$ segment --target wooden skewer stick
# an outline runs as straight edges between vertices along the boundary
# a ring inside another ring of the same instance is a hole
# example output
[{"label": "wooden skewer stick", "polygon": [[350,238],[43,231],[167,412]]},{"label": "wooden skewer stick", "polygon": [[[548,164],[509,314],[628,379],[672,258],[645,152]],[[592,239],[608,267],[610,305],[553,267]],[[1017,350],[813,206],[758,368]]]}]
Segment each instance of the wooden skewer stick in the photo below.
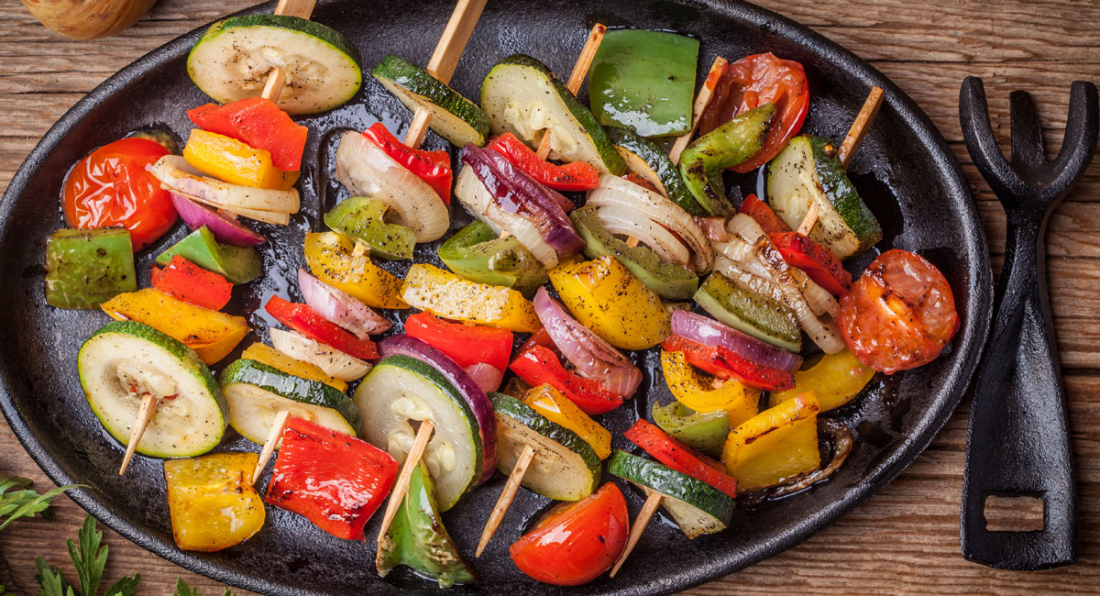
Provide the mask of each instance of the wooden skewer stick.
[{"label": "wooden skewer stick", "polygon": [[[426,69],[429,74],[445,84],[449,84],[460,58],[481,15],[487,0],[459,0],[435,49]],[[405,145],[412,148],[418,148],[423,141],[432,117],[430,112],[422,108],[416,111],[404,140]]]},{"label": "wooden skewer stick", "polygon": [[694,134],[698,128],[701,117],[711,101],[715,87],[728,62],[721,56],[715,58],[702,87],[694,102],[693,108],[692,125],[689,131],[677,138],[670,151],[669,156],[673,164],[677,164],[682,153],[690,143]]},{"label": "wooden skewer stick", "polygon": [[497,530],[512,502],[526,472],[533,459],[535,452],[534,448],[529,445],[525,445],[496,504],[484,529],[474,556],[479,558]]},{"label": "wooden skewer stick", "polygon": [[[428,418],[421,421],[412,447],[406,458],[388,501],[387,506],[379,532],[378,537],[379,542],[384,538],[408,489],[412,473],[415,467],[420,461],[425,451],[434,430],[434,425]],[[378,548],[378,554],[379,562],[383,554],[382,549]]]},{"label": "wooden skewer stick", "polygon": [[266,439],[261,452],[249,484],[255,485],[258,480],[268,461],[274,452],[288,423],[289,412],[285,410],[281,410],[277,414],[273,421],[272,426]]},{"label": "wooden skewer stick", "polygon": [[146,429],[154,417],[159,398],[145,392],[143,395],[141,404],[139,408],[119,473],[120,476],[124,474]]},{"label": "wooden skewer stick", "polygon": [[[581,52],[576,61],[566,86],[574,95],[578,92],[587,74],[596,53],[606,32],[606,28],[603,24],[597,23],[593,27]],[[537,154],[540,160],[545,160],[551,149],[552,131],[548,128],[543,136],[537,149]]]},{"label": "wooden skewer stick", "polygon": [[645,529],[655,513],[662,499],[662,493],[646,488],[647,498],[632,527],[626,544],[610,573],[610,577],[614,578],[636,545]]},{"label": "wooden skewer stick", "polygon": [[[883,89],[874,86],[849,130],[837,154],[842,167],[846,169],[854,155],[858,150],[865,136],[876,116],[881,106],[883,97]],[[809,235],[817,221],[819,214],[818,205],[814,203],[807,212],[798,230],[799,234]]]},{"label": "wooden skewer stick", "polygon": [[[309,19],[316,4],[316,0],[280,0],[273,14],[281,16],[292,16],[305,19]],[[261,96],[276,103],[286,83],[286,73],[282,68],[276,67],[270,71]]]}]

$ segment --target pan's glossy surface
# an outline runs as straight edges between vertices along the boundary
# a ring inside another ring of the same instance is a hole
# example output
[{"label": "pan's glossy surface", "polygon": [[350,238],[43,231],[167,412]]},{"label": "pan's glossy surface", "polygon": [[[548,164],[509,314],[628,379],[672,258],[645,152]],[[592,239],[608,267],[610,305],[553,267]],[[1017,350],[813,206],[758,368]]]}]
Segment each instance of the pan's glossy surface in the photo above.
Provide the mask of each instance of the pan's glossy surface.
[{"label": "pan's glossy surface", "polygon": [[[867,394],[832,414],[850,425],[858,441],[848,461],[830,481],[782,501],[738,510],[728,531],[688,542],[660,513],[618,577],[567,590],[533,584],[507,559],[507,548],[548,501],[522,490],[487,552],[475,562],[483,583],[477,588],[454,588],[453,593],[508,594],[655,594],[675,591],[719,577],[797,544],[861,502],[912,463],[946,421],[966,388],[987,332],[991,308],[991,273],[983,230],[963,175],[948,146],[925,115],[892,83],[854,55],[801,26],[746,3],[710,1],[679,3],[668,0],[491,0],[456,73],[452,86],[470,98],[478,98],[481,79],[498,59],[517,51],[534,55],[558,72],[568,72],[591,24],[674,30],[702,39],[701,73],[718,54],[733,60],[766,50],[804,63],[814,95],[804,131],[840,139],[873,84],[886,89],[885,105],[851,168],[853,180],[886,231],[879,249],[897,247],[920,252],[941,268],[954,289],[963,325],[948,354],[928,366],[872,385]],[[102,522],[160,556],[221,581],[271,595],[397,593],[399,587],[431,587],[408,575],[379,579],[373,571],[374,544],[345,542],[328,536],[299,516],[269,508],[266,528],[245,544],[215,554],[181,553],[172,542],[161,462],[137,455],[124,478],[116,475],[122,448],[104,432],[87,407],[77,379],[75,356],[81,342],[108,319],[102,313],[62,311],[44,305],[42,260],[46,235],[63,225],[57,198],[68,167],[94,148],[141,127],[164,126],[183,138],[190,128],[184,110],[208,101],[186,76],[185,56],[200,32],[194,32],[160,48],[119,72],[82,100],[49,131],[13,179],[0,208],[0,406],[28,451],[55,482],[90,485],[69,493]],[[345,129],[362,129],[379,119],[401,135],[411,115],[370,78],[354,101],[328,114],[304,120],[311,130],[303,167],[303,210],[285,230],[259,226],[272,241],[264,249],[266,278],[238,291],[229,309],[253,312],[273,293],[299,299],[293,273],[301,261],[302,232],[320,228],[319,214],[340,197],[329,166],[335,137]],[[321,3],[313,18],[343,32],[359,47],[368,68],[389,52],[419,64],[426,63],[453,5],[449,0],[384,3],[338,0]],[[463,552],[470,555],[504,481],[499,475],[443,516]],[[653,352],[636,354],[647,370],[647,380],[633,402],[602,419],[615,435],[615,447],[629,447],[620,433],[655,401],[671,400],[659,372],[659,357]],[[147,285],[151,257],[184,235],[183,225],[139,256],[140,283]],[[219,450],[259,449],[230,431]],[[420,246],[416,260],[434,260],[435,246]],[[626,490],[633,517],[643,501],[636,492]],[[874,257],[870,253],[848,264],[857,273]],[[251,314],[254,327],[267,328],[266,314]],[[449,148],[444,141],[429,134],[428,148]],[[746,192],[755,188],[754,178],[736,179]],[[270,13],[273,1],[252,10]],[[366,530],[373,537],[378,515]]]}]

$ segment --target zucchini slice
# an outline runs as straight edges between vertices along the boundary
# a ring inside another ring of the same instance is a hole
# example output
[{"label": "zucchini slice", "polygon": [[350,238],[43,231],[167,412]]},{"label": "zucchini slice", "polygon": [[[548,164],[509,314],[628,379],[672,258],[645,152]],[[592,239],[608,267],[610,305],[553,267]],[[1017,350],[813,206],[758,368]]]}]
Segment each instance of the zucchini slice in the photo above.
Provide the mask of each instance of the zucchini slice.
[{"label": "zucchini slice", "polygon": [[462,147],[469,143],[483,147],[490,132],[490,117],[479,107],[424,70],[395,55],[388,55],[370,72],[372,76],[409,109],[415,112],[419,108],[425,108],[433,115],[429,127],[456,146]]},{"label": "zucchini slice", "polygon": [[810,233],[811,239],[826,246],[841,260],[864,251],[882,239],[882,227],[859,196],[838,159],[826,150],[828,140],[819,137],[804,135],[792,138],[788,145],[769,165],[767,183],[768,202],[792,229],[797,229],[812,203],[817,203],[819,210],[818,222]]},{"label": "zucchini slice", "polygon": [[324,25],[297,17],[273,15],[251,15],[224,19],[211,25],[191,50],[187,63],[188,73],[195,84],[215,101],[225,103],[261,95],[269,72],[276,67],[282,68],[286,75],[286,84],[276,104],[291,115],[313,114],[333,109],[347,102],[357,93],[362,83],[361,57],[357,48],[341,34]]},{"label": "zucchini slice", "polygon": [[483,447],[477,419],[460,393],[431,365],[405,355],[392,355],[379,362],[361,383],[354,394],[355,404],[363,414],[362,437],[379,448],[386,450],[399,462],[403,462],[414,442],[416,431],[413,423],[426,419],[433,420],[435,430],[426,449],[423,459],[437,487],[437,496],[441,511],[451,509],[462,495],[476,485],[483,467]]},{"label": "zucchini slice", "polygon": [[667,154],[651,142],[627,129],[611,128],[608,132],[609,137],[615,144],[617,150],[623,158],[629,170],[641,176],[651,183],[662,193],[692,216],[707,216],[708,212],[702,208],[691,193],[682,176],[678,167],[672,161]]},{"label": "zucchini slice", "polygon": [[581,161],[591,164],[601,172],[618,176],[626,173],[626,165],[603,129],[592,114],[553,74],[544,64],[526,55],[514,55],[504,59],[492,68],[482,84],[481,105],[490,118],[493,135],[509,131],[531,146],[537,146],[546,130],[553,130],[552,150],[551,157],[565,161]]},{"label": "zucchini slice", "polygon": [[306,419],[332,430],[355,436],[361,423],[361,416],[349,397],[336,389],[323,383],[287,374],[275,368],[253,360],[241,359],[230,364],[221,375],[222,389],[230,406],[230,425],[246,439],[262,445],[266,440],[278,411],[285,410],[292,416]]},{"label": "zucchini slice", "polygon": [[738,330],[783,349],[796,353],[801,350],[801,328],[795,315],[786,305],[754,291],[738,282],[714,271],[695,294],[694,300],[716,319]]},{"label": "zucchini slice", "polygon": [[656,462],[617,449],[610,459],[608,469],[609,473],[624,479],[648,491],[652,490],[663,494],[661,504],[675,521],[686,536],[692,539],[702,535],[715,533],[723,530],[729,525],[735,506],[735,501],[727,495],[706,483]]},{"label": "zucchini slice", "polygon": [[113,321],[96,331],[80,348],[77,361],[81,385],[92,410],[108,432],[125,446],[128,442],[145,391],[161,398],[154,416],[136,448],[137,452],[154,457],[184,457],[200,455],[212,449],[221,441],[226,425],[228,405],[212,373],[193,351],[180,342],[147,325],[132,321]]},{"label": "zucchini slice", "polygon": [[497,470],[506,475],[511,473],[525,445],[531,445],[535,450],[535,456],[521,484],[536,493],[555,500],[577,501],[593,493],[598,487],[601,477],[601,462],[591,445],[572,431],[546,418],[521,401],[507,394],[493,393],[491,397],[498,420]]}]

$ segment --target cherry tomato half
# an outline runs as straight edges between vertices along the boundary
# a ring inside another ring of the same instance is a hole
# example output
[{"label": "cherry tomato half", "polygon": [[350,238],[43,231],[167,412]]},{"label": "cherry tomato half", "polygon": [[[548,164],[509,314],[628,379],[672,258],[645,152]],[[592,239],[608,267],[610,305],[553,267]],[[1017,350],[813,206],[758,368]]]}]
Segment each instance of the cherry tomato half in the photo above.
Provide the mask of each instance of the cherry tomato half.
[{"label": "cherry tomato half", "polygon": [[145,168],[170,152],[159,144],[144,138],[130,137],[118,140],[98,148],[75,165],[67,177],[64,185],[63,208],[67,224],[72,228],[87,229],[113,227],[124,227],[129,230],[134,250],[139,250],[151,244],[170,229],[176,220],[176,212],[168,192],[162,189],[159,181]]},{"label": "cherry tomato half", "polygon": [[705,134],[739,114],[767,103],[773,103],[776,108],[776,114],[762,148],[757,155],[730,169],[742,173],[752,171],[774,158],[800,130],[808,110],[810,96],[804,69],[800,63],[788,60],[782,60],[769,53],[748,56],[727,66],[723,75],[715,86],[712,101],[700,120],[700,133]]},{"label": "cherry tomato half", "polygon": [[900,249],[892,249],[877,257],[840,301],[841,311],[837,321],[840,332],[848,348],[864,364],[878,371],[888,374],[921,366],[935,359],[956,333],[959,323],[951,288],[943,275],[936,267],[920,256]]},{"label": "cherry tomato half", "polygon": [[610,569],[624,548],[629,530],[628,510],[623,495],[615,484],[608,482],[593,494],[578,502],[560,504],[547,513],[532,530],[523,536],[509,548],[510,556],[520,570],[537,581],[558,585],[579,585],[591,581]]}]

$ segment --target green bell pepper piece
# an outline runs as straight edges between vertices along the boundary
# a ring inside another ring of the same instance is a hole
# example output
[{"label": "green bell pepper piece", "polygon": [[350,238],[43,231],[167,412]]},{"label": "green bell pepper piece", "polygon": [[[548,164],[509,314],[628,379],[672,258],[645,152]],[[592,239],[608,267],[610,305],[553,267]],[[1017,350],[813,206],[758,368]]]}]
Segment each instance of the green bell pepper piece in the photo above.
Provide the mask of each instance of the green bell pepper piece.
[{"label": "green bell pepper piece", "polygon": [[52,306],[65,309],[94,309],[119,294],[136,291],[137,287],[132,244],[128,230],[121,228],[99,229],[62,229],[51,234],[46,243],[46,283],[45,294],[46,302]]},{"label": "green bell pepper piece", "polygon": [[721,175],[726,169],[740,164],[758,153],[761,149],[776,110],[774,104],[767,103],[737,116],[691,143],[681,156],[680,167],[681,173],[689,189],[700,205],[712,215],[727,217],[733,214],[734,210],[726,195]]},{"label": "green bell pepper piece", "polygon": [[397,566],[404,565],[423,575],[436,580],[441,588],[447,588],[457,583],[475,583],[476,577],[473,570],[461,555],[442,522],[434,494],[434,484],[422,462],[413,469],[406,494],[386,534],[379,542],[380,555],[377,560],[377,570],[383,577]]},{"label": "green bell pepper piece", "polygon": [[415,235],[411,230],[398,224],[388,223],[383,220],[388,205],[378,199],[366,197],[351,197],[341,202],[326,214],[324,218],[325,224],[335,231],[344,233],[355,238],[368,246],[372,255],[388,260],[411,259],[416,242]]},{"label": "green bell pepper piece", "polygon": [[488,225],[480,221],[476,221],[463,228],[439,247],[438,256],[456,274],[474,282],[513,288],[525,294],[530,294],[549,280],[545,267],[514,237],[499,239]]},{"label": "green bell pepper piece", "polygon": [[570,217],[578,233],[585,242],[584,252],[588,258],[593,259],[608,255],[615,258],[645,285],[666,300],[686,300],[691,298],[697,290],[699,282],[698,276],[690,269],[675,263],[663,263],[655,252],[649,248],[641,245],[632,247],[606,230],[598,215],[598,207],[589,206],[574,211]]},{"label": "green bell pepper piece", "polygon": [[705,413],[697,412],[678,402],[674,402],[665,406],[653,405],[652,412],[655,423],[673,438],[698,451],[715,455],[720,455],[729,431],[728,412],[721,410]]},{"label": "green bell pepper piece", "polygon": [[202,226],[160,254],[155,261],[160,265],[165,267],[170,263],[172,256],[177,254],[204,269],[220,274],[233,284],[243,284],[260,277],[263,273],[261,258],[255,249],[248,247],[239,247],[217,243],[207,226]]},{"label": "green bell pepper piece", "polygon": [[679,135],[690,130],[699,48],[699,40],[671,33],[641,30],[615,30],[606,33],[593,60],[590,71],[589,90],[592,111],[602,125],[628,127],[645,137]]}]

